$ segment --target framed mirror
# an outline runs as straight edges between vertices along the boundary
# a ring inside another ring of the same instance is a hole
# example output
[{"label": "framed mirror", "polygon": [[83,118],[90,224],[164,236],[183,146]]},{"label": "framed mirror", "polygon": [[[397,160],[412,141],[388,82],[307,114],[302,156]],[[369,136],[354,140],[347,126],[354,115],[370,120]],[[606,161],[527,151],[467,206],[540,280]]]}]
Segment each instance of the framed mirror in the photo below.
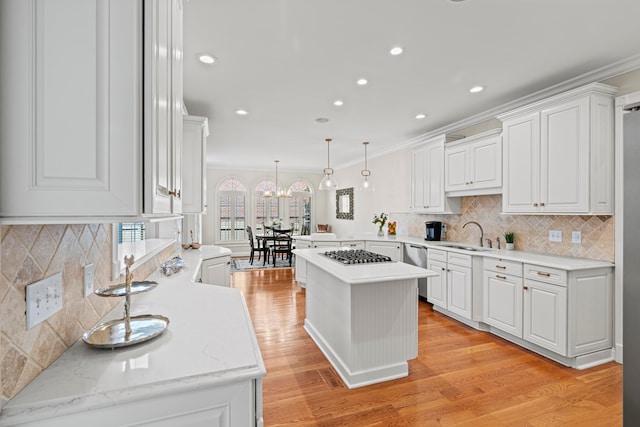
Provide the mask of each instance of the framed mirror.
[{"label": "framed mirror", "polygon": [[336,192],[336,219],[342,219],[353,220],[354,194],[354,188],[348,188],[346,189],[338,189]]}]

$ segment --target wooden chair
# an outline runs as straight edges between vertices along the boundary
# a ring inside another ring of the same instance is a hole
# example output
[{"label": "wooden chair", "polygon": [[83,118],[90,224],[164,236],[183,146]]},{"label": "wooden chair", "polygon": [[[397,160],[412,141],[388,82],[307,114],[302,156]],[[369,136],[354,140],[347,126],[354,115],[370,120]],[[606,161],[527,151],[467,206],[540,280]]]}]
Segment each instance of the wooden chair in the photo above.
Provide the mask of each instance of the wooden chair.
[{"label": "wooden chair", "polygon": [[290,235],[285,234],[281,234],[276,236],[273,242],[273,245],[271,249],[274,268],[275,267],[277,254],[286,254],[289,261],[289,266],[293,265],[292,264],[292,244],[293,240]]},{"label": "wooden chair", "polygon": [[254,257],[254,253],[258,252],[259,257],[258,260],[260,260],[260,256],[264,253],[264,258],[263,265],[266,265],[267,260],[268,261],[270,250],[269,246],[264,243],[261,245],[259,239],[256,244],[253,234],[251,226],[247,226],[246,228],[249,238],[251,252],[250,253],[250,264],[253,265]]}]

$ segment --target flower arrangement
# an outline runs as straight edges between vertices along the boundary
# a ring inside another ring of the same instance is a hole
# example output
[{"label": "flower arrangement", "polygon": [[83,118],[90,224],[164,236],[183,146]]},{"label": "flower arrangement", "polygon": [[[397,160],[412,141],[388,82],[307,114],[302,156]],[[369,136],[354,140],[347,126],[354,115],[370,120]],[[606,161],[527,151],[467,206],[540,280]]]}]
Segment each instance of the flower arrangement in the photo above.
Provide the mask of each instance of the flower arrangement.
[{"label": "flower arrangement", "polygon": [[386,222],[388,217],[383,211],[379,216],[375,214],[372,223],[378,225],[379,229],[378,233],[379,235],[383,234],[382,229]]},{"label": "flower arrangement", "polygon": [[389,221],[387,224],[388,230],[388,234],[391,235],[396,235],[396,228],[397,224],[396,221],[392,221],[394,222]]}]

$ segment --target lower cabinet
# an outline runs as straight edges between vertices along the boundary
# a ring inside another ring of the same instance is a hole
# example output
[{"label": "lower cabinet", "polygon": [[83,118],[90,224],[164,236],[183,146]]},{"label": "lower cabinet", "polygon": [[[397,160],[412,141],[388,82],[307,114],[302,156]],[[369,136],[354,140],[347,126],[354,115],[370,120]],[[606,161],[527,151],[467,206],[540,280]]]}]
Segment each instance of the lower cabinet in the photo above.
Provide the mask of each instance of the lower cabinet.
[{"label": "lower cabinet", "polygon": [[364,241],[344,241],[340,243],[341,248],[342,247],[346,247],[352,249],[365,249],[366,246]]},{"label": "lower cabinet", "polygon": [[522,313],[523,307],[523,292],[522,263],[499,259],[485,258],[484,263],[484,283],[483,292],[484,322],[519,338],[523,337],[523,317]]},{"label": "lower cabinet", "polygon": [[203,260],[201,266],[201,270],[200,275],[202,283],[225,286],[230,286],[230,256],[224,256],[215,258]]},{"label": "lower cabinet", "polygon": [[[427,278],[427,301],[435,305],[447,309],[447,275],[446,252],[429,249],[428,251],[427,264],[427,269],[438,273],[438,276]],[[442,255],[438,253],[444,253],[443,257],[445,261],[441,260]]]},{"label": "lower cabinet", "polygon": [[428,279],[427,292],[427,301],[450,312],[469,320],[473,320],[474,308],[473,275],[473,256],[464,254],[434,249],[429,249],[427,253],[427,268],[439,274],[439,275]]},{"label": "lower cabinet", "polygon": [[398,242],[390,242],[366,241],[365,245],[365,249],[368,251],[383,255],[389,256],[392,260],[398,262],[402,262],[402,243]]},{"label": "lower cabinet", "polygon": [[562,286],[548,284],[526,279],[524,288],[524,324],[523,339],[567,357],[567,289]]}]

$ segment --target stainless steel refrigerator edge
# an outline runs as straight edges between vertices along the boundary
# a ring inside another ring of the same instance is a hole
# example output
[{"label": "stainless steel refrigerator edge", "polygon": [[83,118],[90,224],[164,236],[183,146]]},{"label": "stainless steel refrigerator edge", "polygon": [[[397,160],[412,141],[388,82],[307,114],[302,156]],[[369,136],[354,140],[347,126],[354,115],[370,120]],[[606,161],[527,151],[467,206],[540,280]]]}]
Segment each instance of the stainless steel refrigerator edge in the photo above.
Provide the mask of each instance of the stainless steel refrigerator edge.
[{"label": "stainless steel refrigerator edge", "polygon": [[640,425],[640,273],[640,110],[636,109],[625,114],[623,118],[623,190],[624,198],[623,221],[624,232],[623,243],[623,351],[624,362],[623,369],[623,413],[624,425]]}]

